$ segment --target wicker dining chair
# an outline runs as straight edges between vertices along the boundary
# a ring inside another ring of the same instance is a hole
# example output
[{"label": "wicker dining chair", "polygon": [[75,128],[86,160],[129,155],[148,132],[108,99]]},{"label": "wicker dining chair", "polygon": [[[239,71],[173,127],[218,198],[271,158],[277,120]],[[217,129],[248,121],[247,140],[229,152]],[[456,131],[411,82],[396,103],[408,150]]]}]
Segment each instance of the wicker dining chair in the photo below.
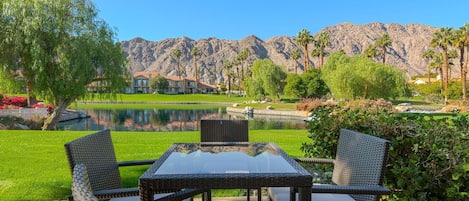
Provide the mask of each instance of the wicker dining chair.
[{"label": "wicker dining chair", "polygon": [[200,127],[200,132],[201,142],[248,142],[249,137],[248,136],[248,120],[237,120],[215,119],[202,119],[200,122],[201,126]]},{"label": "wicker dining chair", "polygon": [[[64,144],[69,165],[72,174],[73,176],[73,168],[78,164],[84,164],[87,168],[91,188],[94,195],[101,200],[121,197],[136,196],[140,195],[138,187],[126,188],[123,187],[119,169],[119,167],[126,166],[145,165],[154,163],[156,160],[145,160],[133,161],[117,162],[111,137],[110,130],[106,129],[80,138]],[[188,195],[194,191],[198,193],[198,190],[187,190]],[[68,200],[74,200],[71,195]],[[167,191],[157,193],[169,193]],[[179,189],[175,189],[174,191],[179,191]]]},{"label": "wicker dining chair", "polygon": [[[82,163],[80,163],[75,165],[73,169],[72,178],[72,195],[74,200],[79,201],[100,201],[94,194],[91,188],[88,172],[86,166]],[[191,193],[180,191],[179,192],[171,193],[158,194],[154,196],[154,200],[159,201],[179,201],[184,199],[188,200],[192,197],[200,193],[201,192],[193,191]],[[141,197],[137,196],[127,196],[125,197],[113,198],[106,201],[139,201]]]},{"label": "wicker dining chair", "polygon": [[[215,119],[202,119],[200,122],[201,126],[200,127],[200,132],[201,142],[249,142],[248,127],[248,120],[237,120]],[[261,197],[262,192],[261,189],[257,189],[258,201],[261,201],[262,195]],[[247,189],[247,200],[250,200],[250,195],[251,189]]]},{"label": "wicker dining chair", "polygon": [[[332,184],[313,184],[312,189],[312,200],[316,201],[327,200],[340,200],[345,201],[349,200],[368,201],[378,201],[381,195],[391,194],[390,190],[382,186],[389,147],[389,141],[373,136],[346,129],[341,129],[337,147],[337,151],[335,159],[307,158],[301,158],[295,159],[301,163],[308,163],[331,164],[334,166],[332,174]],[[290,188],[286,187],[273,187],[268,189],[269,196],[272,201],[289,201],[291,193]]]}]

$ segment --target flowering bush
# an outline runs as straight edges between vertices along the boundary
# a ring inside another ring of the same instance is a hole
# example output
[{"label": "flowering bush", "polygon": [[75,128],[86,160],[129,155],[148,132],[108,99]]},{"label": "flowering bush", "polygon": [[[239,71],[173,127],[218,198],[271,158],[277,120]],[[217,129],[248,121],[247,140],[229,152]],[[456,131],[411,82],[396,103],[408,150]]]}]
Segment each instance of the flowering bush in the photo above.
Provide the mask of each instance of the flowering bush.
[{"label": "flowering bush", "polygon": [[27,102],[26,98],[18,96],[16,97],[6,97],[2,98],[2,109],[5,108],[7,108],[9,106],[13,108],[25,107],[27,106]]}]

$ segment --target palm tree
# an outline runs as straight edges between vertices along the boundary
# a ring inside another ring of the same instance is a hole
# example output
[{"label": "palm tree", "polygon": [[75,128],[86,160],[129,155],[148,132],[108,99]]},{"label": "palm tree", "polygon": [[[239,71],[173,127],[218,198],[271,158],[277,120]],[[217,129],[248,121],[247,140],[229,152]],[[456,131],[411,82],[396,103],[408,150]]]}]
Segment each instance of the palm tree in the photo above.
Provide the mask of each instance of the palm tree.
[{"label": "palm tree", "polygon": [[[433,59],[436,55],[436,54],[432,49],[428,49],[423,53],[422,58],[426,59],[428,61]],[[429,62],[427,69],[428,77],[428,83],[430,83],[431,79],[430,75],[431,73],[431,66]]]},{"label": "palm tree", "polygon": [[298,60],[301,56],[301,54],[300,50],[296,48],[297,49],[294,49],[290,56],[290,58],[294,60],[295,62],[295,74],[297,74],[298,64]]},{"label": "palm tree", "polygon": [[200,52],[198,48],[198,46],[197,48],[196,46],[192,48],[190,53],[193,57],[194,61],[195,73],[195,92],[198,93],[199,74],[200,73],[197,67],[197,57],[200,56]]},{"label": "palm tree", "polygon": [[298,37],[296,38],[296,42],[301,46],[304,48],[305,59],[304,64],[304,71],[306,71],[309,66],[309,57],[308,44],[314,42],[313,37],[308,30],[304,29],[303,29],[298,33]]},{"label": "palm tree", "polygon": [[[454,46],[459,49],[460,59],[459,61],[460,65],[460,73],[461,71],[460,78],[462,83],[462,87],[463,101],[467,103],[467,88],[466,90],[467,84],[467,60],[468,56],[466,56],[469,52],[465,51],[466,48],[469,48],[469,24],[465,23],[460,29],[455,31],[455,35],[453,43]],[[466,57],[466,61],[465,63],[465,59]]]},{"label": "palm tree", "polygon": [[379,55],[379,51],[377,49],[375,45],[369,45],[364,51],[364,53],[368,58],[373,59],[371,58],[375,58]]},{"label": "palm tree", "polygon": [[[452,43],[452,28],[440,28],[435,32],[432,40],[431,41],[431,46],[435,48],[436,47],[437,47],[441,48],[443,56],[443,65],[445,73],[445,90],[448,89],[449,85],[449,75],[448,54],[448,49],[449,47]],[[445,95],[445,103],[446,103],[448,99],[448,95]]]},{"label": "palm tree", "polygon": [[444,84],[443,67],[443,54],[441,53],[436,53],[433,55],[432,62],[429,64],[431,68],[436,69],[437,69],[438,73],[440,76],[440,90],[441,94],[443,94],[444,88]]},{"label": "palm tree", "polygon": [[[179,79],[180,82],[182,82],[181,74],[182,76],[182,74],[180,66],[180,60],[182,56],[182,53],[180,49],[179,48],[175,48],[174,50],[173,48],[172,54],[173,58],[175,58],[177,62],[177,67]],[[183,82],[182,86],[183,84],[183,91],[185,94],[185,85]]]},{"label": "palm tree", "polygon": [[315,48],[312,53],[317,55],[314,55],[319,57],[320,64],[319,65],[319,69],[323,66],[325,50],[325,47],[331,45],[330,37],[329,36],[328,32],[320,32],[317,39],[315,42]]},{"label": "palm tree", "polygon": [[376,43],[376,47],[380,47],[381,49],[382,60],[383,64],[385,64],[386,50],[387,47],[391,45],[392,41],[387,33],[384,33],[381,37],[377,39]]},{"label": "palm tree", "polygon": [[[241,71],[240,84],[241,86],[243,81],[244,83],[245,77],[245,64],[247,63],[249,56],[250,58],[251,53],[249,49],[248,48],[244,48],[238,55],[237,57],[238,57],[241,63]],[[246,67],[247,69],[247,66]]]},{"label": "palm tree", "polygon": [[232,71],[233,65],[233,63],[231,61],[227,60],[226,59],[223,63],[223,68],[224,72],[228,79],[227,78],[228,82],[228,93],[227,91],[228,96],[230,96],[231,86],[231,79],[233,75]]}]

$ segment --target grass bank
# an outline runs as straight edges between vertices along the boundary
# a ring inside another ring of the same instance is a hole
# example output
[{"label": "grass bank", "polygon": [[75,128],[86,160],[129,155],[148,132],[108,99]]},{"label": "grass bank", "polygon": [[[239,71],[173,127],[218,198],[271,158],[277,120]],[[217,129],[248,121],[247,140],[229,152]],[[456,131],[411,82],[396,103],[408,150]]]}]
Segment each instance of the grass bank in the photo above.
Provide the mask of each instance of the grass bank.
[{"label": "grass bank", "polygon": [[[71,177],[63,145],[67,142],[85,135],[92,133],[92,131],[49,131],[45,132],[37,131],[0,130],[0,180],[0,199],[6,201],[15,200],[64,200],[70,193]],[[179,132],[123,132],[113,131],[112,136],[118,161],[158,158],[173,142],[199,142],[199,131]],[[250,135],[250,142],[274,142],[292,156],[297,157],[302,156],[300,149],[301,143],[309,141],[307,130],[251,130]],[[149,166],[141,166],[139,167],[126,167],[121,169],[125,186],[137,186],[139,177]]]},{"label": "grass bank", "polygon": [[175,95],[161,94],[118,94],[115,100],[101,100],[97,99],[84,101],[80,101],[76,104],[71,104],[70,109],[84,109],[88,108],[97,109],[125,109],[129,108],[134,109],[168,109],[166,108],[175,109],[201,109],[217,107],[221,105],[224,106],[232,106],[233,104],[237,104],[242,108],[249,106],[258,109],[264,109],[268,106],[272,106],[272,109],[285,110],[295,110],[296,106],[296,103],[289,101],[284,101],[281,103],[250,103],[254,99],[250,98],[237,96],[231,96],[215,94],[179,94]]}]

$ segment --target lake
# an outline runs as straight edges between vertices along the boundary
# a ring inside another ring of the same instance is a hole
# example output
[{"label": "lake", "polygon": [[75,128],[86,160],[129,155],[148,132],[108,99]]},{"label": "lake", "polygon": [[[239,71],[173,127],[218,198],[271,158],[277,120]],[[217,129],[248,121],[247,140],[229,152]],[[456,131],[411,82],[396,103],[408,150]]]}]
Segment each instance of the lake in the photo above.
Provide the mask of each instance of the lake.
[{"label": "lake", "polygon": [[116,131],[195,131],[199,130],[199,121],[202,119],[249,119],[249,129],[253,130],[260,129],[306,129],[306,124],[301,117],[274,116],[254,115],[251,117],[241,114],[228,114],[225,108],[220,107],[213,109],[80,109],[90,116],[90,118],[81,119],[68,121],[59,123],[58,130],[97,130],[108,129]]}]

